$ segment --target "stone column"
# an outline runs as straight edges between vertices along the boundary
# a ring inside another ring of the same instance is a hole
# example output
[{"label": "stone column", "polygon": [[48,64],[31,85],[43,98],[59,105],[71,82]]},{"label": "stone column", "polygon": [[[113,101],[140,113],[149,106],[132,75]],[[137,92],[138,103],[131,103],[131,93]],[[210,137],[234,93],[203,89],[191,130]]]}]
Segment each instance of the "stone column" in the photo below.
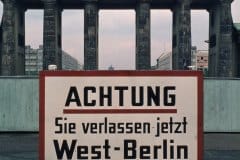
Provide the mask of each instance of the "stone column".
[{"label": "stone column", "polygon": [[176,4],[173,8],[173,29],[172,48],[173,68],[173,70],[187,70],[189,65],[191,65],[191,15],[190,8],[191,0],[177,0]]},{"label": "stone column", "polygon": [[58,4],[57,0],[45,0],[44,3],[44,19],[43,48],[43,69],[46,70],[48,69],[48,65],[52,64],[57,65],[58,70],[62,70],[62,48],[61,29],[61,20],[62,10]]},{"label": "stone column", "polygon": [[86,2],[85,6],[84,15],[84,69],[87,70],[98,70],[98,8],[96,3],[94,2]]},{"label": "stone column", "polygon": [[3,8],[2,29],[2,40],[1,71],[1,75],[9,76],[14,75],[24,75],[25,71],[25,17],[25,9],[21,5],[17,3],[17,0],[3,0]]},{"label": "stone column", "polygon": [[151,41],[150,30],[150,2],[147,0],[139,0],[141,1],[137,4],[136,11],[136,63],[136,70],[147,70],[151,69],[151,44],[150,39]]},{"label": "stone column", "polygon": [[233,48],[233,40],[232,36],[233,30],[233,22],[231,12],[231,6],[232,0],[218,0],[218,2],[213,6],[209,9],[210,18],[209,19],[209,72],[209,76],[214,77],[235,77],[237,74],[237,70],[236,55],[234,55]]}]

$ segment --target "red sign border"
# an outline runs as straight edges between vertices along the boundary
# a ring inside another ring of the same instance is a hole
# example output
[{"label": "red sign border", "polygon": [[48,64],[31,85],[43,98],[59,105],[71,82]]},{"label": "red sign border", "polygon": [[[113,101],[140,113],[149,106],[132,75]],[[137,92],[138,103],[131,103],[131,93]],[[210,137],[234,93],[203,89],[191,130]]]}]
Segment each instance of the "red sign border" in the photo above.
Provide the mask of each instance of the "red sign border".
[{"label": "red sign border", "polygon": [[45,119],[45,78],[48,77],[86,77],[84,76],[93,77],[104,76],[108,77],[127,76],[131,77],[138,76],[144,76],[142,77],[149,76],[158,76],[165,77],[163,76],[172,77],[196,77],[198,86],[197,88],[198,96],[198,136],[197,134],[198,140],[198,160],[203,160],[203,75],[201,71],[41,71],[39,75],[39,160],[45,160],[45,127],[44,123]]}]

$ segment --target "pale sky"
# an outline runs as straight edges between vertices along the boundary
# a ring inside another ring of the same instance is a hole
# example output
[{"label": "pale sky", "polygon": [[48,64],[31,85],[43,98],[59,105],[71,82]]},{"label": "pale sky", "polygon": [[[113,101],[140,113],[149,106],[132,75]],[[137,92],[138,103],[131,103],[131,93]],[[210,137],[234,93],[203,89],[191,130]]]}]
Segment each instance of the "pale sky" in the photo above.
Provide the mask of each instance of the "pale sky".
[{"label": "pale sky", "polygon": [[[99,69],[106,69],[111,65],[116,69],[135,69],[135,14],[134,10],[101,10],[99,13]],[[83,48],[84,44],[83,40],[84,32],[83,10],[64,10],[62,17],[62,45],[64,50],[78,59],[81,64],[83,64]],[[151,10],[151,61],[152,65],[156,64],[156,60],[162,53],[171,51],[172,31],[172,14],[170,10]],[[208,12],[205,10],[192,10],[191,14],[192,26],[192,45],[196,45],[198,49],[207,50],[208,46],[204,41],[208,39],[208,25],[209,21]],[[43,10],[28,10],[26,13],[26,44],[30,45],[34,48],[37,48],[43,41]],[[232,4],[233,23],[240,23],[240,0],[235,0]],[[0,3],[0,14],[2,18],[2,3]]]}]

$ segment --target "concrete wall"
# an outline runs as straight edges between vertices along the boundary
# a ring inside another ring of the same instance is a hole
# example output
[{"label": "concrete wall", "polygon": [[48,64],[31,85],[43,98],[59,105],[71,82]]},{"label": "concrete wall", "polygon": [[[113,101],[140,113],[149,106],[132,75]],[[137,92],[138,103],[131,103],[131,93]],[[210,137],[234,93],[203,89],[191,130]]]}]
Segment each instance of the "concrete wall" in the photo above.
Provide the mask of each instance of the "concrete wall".
[{"label": "concrete wall", "polygon": [[38,78],[36,77],[11,77],[9,78],[5,77],[1,77],[0,80],[0,131],[37,131],[38,129],[38,93]]},{"label": "concrete wall", "polygon": [[[38,131],[38,77],[0,77],[0,131]],[[240,119],[240,79],[204,79],[204,132],[240,132],[240,127],[239,123]]]},{"label": "concrete wall", "polygon": [[205,79],[204,84],[204,130],[207,132],[240,132],[240,123],[239,125],[240,117],[240,79],[217,79],[219,80],[213,79]]}]

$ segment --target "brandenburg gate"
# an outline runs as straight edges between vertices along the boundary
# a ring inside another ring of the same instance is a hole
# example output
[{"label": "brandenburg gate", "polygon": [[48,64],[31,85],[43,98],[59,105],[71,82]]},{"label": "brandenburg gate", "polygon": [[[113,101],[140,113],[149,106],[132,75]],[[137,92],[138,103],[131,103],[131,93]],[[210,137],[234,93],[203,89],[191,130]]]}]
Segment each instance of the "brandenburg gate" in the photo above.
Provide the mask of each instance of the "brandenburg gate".
[{"label": "brandenburg gate", "polygon": [[1,65],[1,75],[9,76],[10,75],[24,75],[25,67],[25,13],[27,9],[44,9],[43,54],[43,68],[47,69],[48,65],[53,64],[57,65],[58,69],[61,69],[61,52],[62,48],[61,31],[61,17],[63,9],[84,9],[84,66],[85,70],[98,70],[98,14],[100,9],[134,9],[136,13],[136,59],[135,61],[137,70],[147,70],[151,69],[150,62],[151,57],[150,14],[150,9],[169,9],[173,12],[172,37],[173,70],[186,70],[191,64],[191,9],[206,9],[209,13],[209,72],[210,76],[215,76],[234,77],[237,73],[236,56],[233,50],[233,40],[232,36],[233,30],[233,24],[231,12],[231,6],[232,0],[2,0],[3,4],[3,14],[1,26],[1,54],[0,59]]}]

